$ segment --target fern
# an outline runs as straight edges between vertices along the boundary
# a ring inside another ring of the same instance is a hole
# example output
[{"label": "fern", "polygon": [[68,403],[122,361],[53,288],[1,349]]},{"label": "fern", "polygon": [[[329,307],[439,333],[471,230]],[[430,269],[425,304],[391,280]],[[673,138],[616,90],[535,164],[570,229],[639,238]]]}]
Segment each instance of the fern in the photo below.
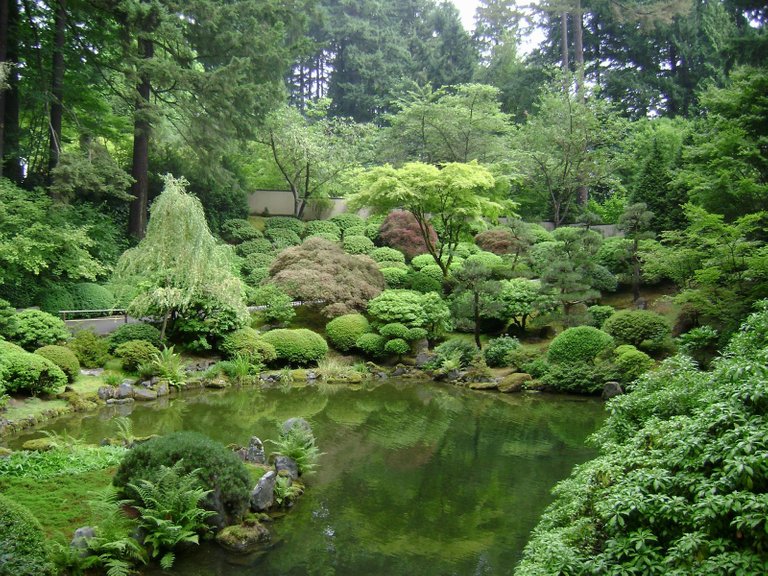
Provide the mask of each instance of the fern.
[{"label": "fern", "polygon": [[312,432],[300,426],[293,426],[289,430],[282,432],[277,440],[266,440],[275,445],[278,454],[291,458],[297,463],[298,469],[300,474],[309,473],[314,469],[321,454],[315,443],[315,439]]},{"label": "fern", "polygon": [[156,369],[160,376],[168,380],[169,384],[178,388],[182,386],[186,380],[186,375],[184,369],[185,365],[181,358],[180,354],[174,352],[174,347],[171,346],[155,353],[152,362],[152,366]]}]

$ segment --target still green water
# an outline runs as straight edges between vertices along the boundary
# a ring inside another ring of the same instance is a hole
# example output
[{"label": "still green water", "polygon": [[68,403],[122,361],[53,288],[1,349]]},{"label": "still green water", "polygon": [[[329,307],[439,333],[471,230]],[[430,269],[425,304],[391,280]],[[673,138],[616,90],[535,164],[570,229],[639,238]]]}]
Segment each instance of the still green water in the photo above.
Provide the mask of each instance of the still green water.
[{"label": "still green water", "polygon": [[[550,499],[551,486],[568,475],[573,466],[594,456],[583,442],[597,428],[604,416],[602,403],[594,400],[533,394],[509,395],[476,392],[428,383],[382,383],[353,388],[338,386],[261,390],[253,388],[186,395],[168,402],[129,407],[137,436],[183,429],[200,431],[222,442],[246,444],[251,435],[274,439],[283,420],[300,415],[312,423],[322,455],[317,471],[307,479],[307,492],[287,515],[272,524],[273,540],[267,553],[234,557],[210,543],[180,555],[171,573],[179,576],[374,575],[511,575],[531,530]],[[63,419],[48,427],[95,441],[114,433],[114,408],[100,413]]]}]

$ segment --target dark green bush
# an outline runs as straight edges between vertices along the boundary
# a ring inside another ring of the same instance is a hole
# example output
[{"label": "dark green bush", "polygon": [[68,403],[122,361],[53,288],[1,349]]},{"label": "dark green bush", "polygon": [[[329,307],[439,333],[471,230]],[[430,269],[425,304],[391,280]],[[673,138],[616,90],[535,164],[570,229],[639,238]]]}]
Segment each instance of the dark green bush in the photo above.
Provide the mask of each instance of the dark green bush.
[{"label": "dark green bush", "polygon": [[342,230],[345,237],[348,236],[365,236],[373,241],[376,238],[370,238],[366,233],[366,226],[362,225],[357,226],[353,226]]},{"label": "dark green bush", "polygon": [[101,285],[94,283],[85,282],[75,284],[72,288],[72,292],[76,309],[81,310],[111,310],[115,305],[115,298],[112,292],[107,288]]},{"label": "dark green bush", "polygon": [[478,353],[477,347],[470,341],[460,338],[452,338],[437,346],[434,350],[436,357],[433,362],[435,366],[439,366],[445,361],[455,356],[459,358],[461,367],[466,367],[470,365]]},{"label": "dark green bush", "polygon": [[221,236],[227,243],[234,244],[240,244],[246,241],[262,238],[262,233],[253,226],[248,220],[242,219],[231,219],[224,222],[221,227]]},{"label": "dark green bush", "polygon": [[14,315],[13,333],[1,335],[16,343],[23,348],[30,351],[48,344],[55,344],[68,340],[70,335],[63,321],[55,316],[39,310],[25,310]]},{"label": "dark green bush", "polygon": [[270,254],[274,253],[275,249],[271,241],[265,238],[259,238],[245,241],[236,247],[236,252],[239,256],[246,258],[251,254],[260,254],[258,253]]},{"label": "dark green bush", "polygon": [[328,345],[322,336],[308,329],[276,329],[263,334],[263,339],[275,348],[278,360],[291,364],[303,365],[321,360],[325,357],[328,351]]},{"label": "dark green bush", "polygon": [[23,506],[0,494],[0,576],[45,576],[54,574],[54,567],[51,561],[45,535],[37,519]]},{"label": "dark green bush", "polygon": [[124,370],[134,372],[138,370],[140,366],[151,363],[155,356],[159,353],[159,349],[149,342],[145,340],[130,340],[119,345],[114,351],[114,355],[121,360],[121,363]]},{"label": "dark green bush", "polygon": [[264,228],[265,232],[277,229],[286,229],[291,231],[298,235],[302,235],[305,225],[301,220],[293,217],[283,217],[277,216],[266,219]]},{"label": "dark green bush", "polygon": [[405,256],[399,251],[395,249],[387,247],[380,247],[382,248],[377,248],[370,252],[369,255],[375,262],[396,262],[405,263]]},{"label": "dark green bush", "polygon": [[483,251],[468,256],[465,261],[466,263],[475,262],[488,268],[496,268],[502,266],[504,262],[503,258],[500,256],[491,252]]},{"label": "dark green bush", "polygon": [[378,334],[372,333],[366,333],[358,338],[355,345],[366,355],[370,357],[379,357],[383,355],[386,342],[386,338]]},{"label": "dark green bush", "polygon": [[181,473],[189,473],[195,470],[202,487],[212,491],[203,502],[203,507],[216,513],[212,520],[219,528],[239,521],[247,510],[250,495],[251,479],[242,461],[223,445],[199,433],[186,431],[155,438],[138,445],[126,454],[114,476],[113,483],[126,498],[137,499],[138,495],[128,486],[143,480],[156,481],[163,465],[169,467],[179,463]]},{"label": "dark green bush", "polygon": [[56,284],[48,285],[43,292],[39,303],[41,310],[53,314],[57,314],[62,310],[75,310],[75,300],[73,295],[68,286]]},{"label": "dark green bush", "polygon": [[630,383],[646,372],[653,366],[654,362],[652,358],[643,352],[630,345],[620,345],[614,350],[612,362],[615,369],[616,379],[625,384]]},{"label": "dark green bush", "polygon": [[335,234],[328,232],[317,232],[310,235],[305,238],[321,238],[328,241],[337,244],[339,241]]},{"label": "dark green bush", "polygon": [[391,289],[401,288],[405,287],[405,283],[408,276],[408,270],[403,268],[387,267],[379,269],[384,277],[387,287]]},{"label": "dark green bush", "polygon": [[407,287],[412,290],[422,293],[436,292],[440,295],[443,291],[442,279],[436,279],[434,275],[421,270],[419,271],[413,271],[408,274],[405,281]]},{"label": "dark green bush", "polygon": [[114,351],[120,345],[131,340],[144,340],[156,347],[160,347],[160,331],[151,325],[139,323],[121,325],[118,329],[113,332],[109,338],[109,350]]},{"label": "dark green bush", "polygon": [[284,324],[289,322],[295,317],[296,313],[292,303],[293,299],[277,285],[271,284],[266,284],[258,287],[250,292],[249,297],[249,303],[253,305],[264,306],[258,313],[264,321],[279,324]]},{"label": "dark green bush", "polygon": [[243,275],[248,275],[253,270],[259,268],[269,267],[275,258],[275,254],[267,253],[253,252],[242,258],[241,268]]},{"label": "dark green bush", "polygon": [[354,348],[357,341],[362,335],[371,331],[368,320],[361,314],[347,314],[338,317],[327,323],[325,329],[326,335],[330,344],[339,351],[346,352]]},{"label": "dark green bush", "polygon": [[390,323],[383,326],[379,329],[379,333],[383,336],[387,338],[396,338],[405,339],[408,334],[408,327],[401,323],[396,322],[394,323]]},{"label": "dark green bush", "polygon": [[33,394],[44,393],[54,393],[67,384],[67,378],[63,371],[47,358],[28,352],[8,342],[0,341],[0,384],[9,392],[25,392]]},{"label": "dark green bush", "polygon": [[330,218],[330,221],[336,225],[346,236],[349,229],[355,227],[360,227],[364,226],[365,222],[363,218],[353,213],[343,213]]},{"label": "dark green bush", "polygon": [[74,352],[67,347],[54,345],[48,345],[35,350],[34,353],[48,359],[61,369],[67,377],[68,382],[73,383],[79,374],[80,368],[80,364],[78,359]]},{"label": "dark green bush", "polygon": [[330,240],[338,242],[341,238],[341,230],[334,222],[325,220],[314,220],[306,223],[303,234],[304,238],[320,234],[330,234],[333,238]]},{"label": "dark green bush", "polygon": [[257,331],[249,327],[244,327],[228,334],[223,338],[219,347],[226,357],[231,358],[238,356],[243,356],[255,363],[267,363],[277,359],[277,354],[274,347],[263,340]]},{"label": "dark green bush", "polygon": [[593,394],[602,391],[608,376],[603,368],[586,362],[570,362],[566,363],[549,364],[543,374],[538,375],[539,379],[545,384],[561,392]]},{"label": "dark green bush", "polygon": [[404,339],[400,338],[396,338],[389,340],[385,343],[384,350],[386,353],[399,356],[406,354],[410,351],[410,345]]},{"label": "dark green bush", "polygon": [[591,320],[591,325],[598,328],[601,328],[607,319],[615,313],[615,309],[611,306],[603,305],[594,305],[588,307],[587,310]]},{"label": "dark green bush", "polygon": [[345,251],[351,254],[369,254],[375,247],[373,241],[364,236],[345,236],[342,246]]},{"label": "dark green bush", "polygon": [[607,333],[614,337],[617,343],[630,344],[636,347],[649,349],[661,345],[671,335],[671,327],[666,318],[654,312],[645,310],[626,310],[615,313],[605,321],[603,328]]},{"label": "dark green bush", "polygon": [[109,360],[109,345],[108,340],[99,336],[92,330],[80,330],[74,334],[73,338],[67,342],[66,347],[73,351],[81,365],[88,368],[102,367]]},{"label": "dark green bush", "polygon": [[510,337],[505,335],[497,338],[491,339],[483,351],[486,362],[489,367],[504,367],[509,365],[511,361],[510,354],[519,348],[520,344],[517,338]]},{"label": "dark green bush", "polygon": [[580,326],[567,329],[558,335],[551,343],[546,357],[551,364],[566,363],[592,362],[598,354],[610,346],[613,341],[610,335],[596,328],[589,326]]},{"label": "dark green bush", "polygon": [[301,244],[301,239],[297,233],[285,228],[269,229],[264,235],[277,246],[283,247],[288,246],[292,246]]},{"label": "dark green bush", "polygon": [[[265,279],[269,277],[269,267],[260,267],[250,270],[243,278],[244,282],[251,288],[258,288]],[[248,298],[248,304],[253,305],[253,299],[250,295]]]},{"label": "dark green bush", "polygon": [[428,333],[426,329],[418,327],[409,328],[404,337],[405,340],[410,341],[422,340],[428,338]]}]

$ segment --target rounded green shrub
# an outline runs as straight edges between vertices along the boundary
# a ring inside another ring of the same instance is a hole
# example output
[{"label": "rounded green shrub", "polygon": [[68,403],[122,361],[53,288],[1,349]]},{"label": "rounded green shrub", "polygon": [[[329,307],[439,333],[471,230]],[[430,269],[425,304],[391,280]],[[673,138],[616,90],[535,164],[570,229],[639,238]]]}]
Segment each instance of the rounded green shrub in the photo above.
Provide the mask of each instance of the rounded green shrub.
[{"label": "rounded green shrub", "polygon": [[74,352],[67,347],[54,345],[49,345],[36,349],[34,353],[48,359],[61,369],[67,377],[68,382],[73,382],[79,374],[80,368],[80,364],[78,359]]},{"label": "rounded green shrub", "polygon": [[[427,272],[423,269],[418,271],[413,271],[408,274],[406,278],[406,286],[410,289],[425,294],[430,292],[434,292],[441,294],[443,290],[442,277],[442,272],[440,275],[440,279],[436,278],[434,274]],[[439,267],[435,266],[434,267],[439,270]],[[430,268],[429,266],[424,268]]]},{"label": "rounded green shrub", "polygon": [[263,253],[255,252],[243,257],[241,265],[241,269],[244,275],[248,275],[252,270],[260,268],[269,267],[275,259],[275,255],[271,253]]},{"label": "rounded green shrub", "polygon": [[370,326],[368,320],[361,314],[347,314],[338,317],[327,323],[325,329],[326,335],[330,344],[336,349],[343,352],[348,351],[355,347],[357,340],[364,334],[370,332]]},{"label": "rounded green shrub", "polygon": [[345,236],[342,246],[345,251],[351,254],[369,254],[375,247],[373,241],[364,236]]},{"label": "rounded green shrub", "polygon": [[614,350],[613,366],[614,365],[617,378],[623,383],[628,383],[633,381],[646,372],[653,366],[654,362],[652,358],[643,352],[630,345],[621,345]]},{"label": "rounded green shrub", "polygon": [[365,225],[364,219],[358,215],[353,213],[344,213],[331,217],[330,221],[335,224],[338,228],[346,234],[349,229],[352,228],[361,227]]},{"label": "rounded green shrub", "polygon": [[411,265],[414,269],[418,271],[427,266],[431,265],[435,265],[435,259],[429,254],[422,254],[414,257],[411,261]]},{"label": "rounded green shrub", "polygon": [[224,222],[221,227],[221,236],[224,241],[231,244],[240,244],[246,241],[262,238],[262,233],[253,226],[248,220],[242,219],[229,219]]},{"label": "rounded green shrub", "polygon": [[394,322],[396,323],[390,323],[383,326],[379,329],[379,333],[383,336],[387,338],[394,338],[405,339],[408,333],[408,327],[401,323]]},{"label": "rounded green shrub", "polygon": [[134,323],[130,324],[123,324],[109,336],[109,349],[112,353],[119,345],[132,340],[144,340],[156,347],[160,347],[160,331],[151,325],[142,323]]},{"label": "rounded green shrub", "polygon": [[95,283],[86,282],[74,284],[72,290],[75,305],[78,310],[111,310],[115,305],[115,298],[113,293],[108,288]]},{"label": "rounded green shrub", "polygon": [[591,325],[598,328],[601,328],[607,319],[615,313],[615,309],[611,306],[603,305],[594,305],[588,307],[587,311],[591,319]]},{"label": "rounded green shrub", "polygon": [[332,236],[334,241],[338,242],[341,238],[341,229],[334,222],[326,220],[314,220],[306,223],[303,234],[304,238],[320,234],[328,234]]},{"label": "rounded green shrub", "polygon": [[266,230],[265,236],[274,243],[277,244],[278,242],[292,246],[301,244],[301,239],[298,234],[289,229],[281,228],[274,229]]},{"label": "rounded green shrub", "polygon": [[402,252],[392,248],[386,247],[381,247],[373,250],[368,254],[375,262],[394,262],[405,263],[405,257]]},{"label": "rounded green shrub", "polygon": [[404,268],[396,268],[388,266],[380,269],[381,272],[384,277],[386,284],[388,288],[400,288],[404,287],[408,274],[408,270]]},{"label": "rounded green shrub", "polygon": [[558,335],[551,343],[546,357],[550,363],[565,363],[592,362],[598,354],[612,345],[613,340],[609,334],[591,326],[580,326],[567,329]]},{"label": "rounded green shrub", "polygon": [[360,225],[358,226],[352,226],[347,228],[343,230],[344,237],[353,236],[365,236],[373,241],[376,238],[370,238],[366,233],[366,225]]},{"label": "rounded green shrub", "polygon": [[545,372],[538,377],[544,384],[562,392],[590,394],[594,394],[602,390],[606,381],[606,375],[601,367],[587,362],[564,363],[548,364]]},{"label": "rounded green shrub", "polygon": [[366,356],[373,357],[379,357],[384,355],[384,349],[386,342],[386,338],[376,333],[366,333],[359,337],[356,342],[356,347],[360,349]]},{"label": "rounded green shrub", "polygon": [[410,345],[404,339],[400,338],[396,338],[389,340],[385,343],[384,350],[386,353],[399,356],[406,354],[410,351]]},{"label": "rounded green shrub", "polygon": [[[243,279],[246,284],[250,287],[255,288],[259,286],[265,279],[269,277],[269,267],[259,267],[251,270],[245,275]],[[252,303],[249,296],[249,304],[253,304]]]},{"label": "rounded green shrub", "polygon": [[428,276],[437,282],[442,284],[444,278],[443,273],[441,269],[438,265],[433,263],[425,266],[420,269],[418,274],[422,274]]},{"label": "rounded green shrub", "polygon": [[478,353],[477,347],[470,341],[460,338],[452,338],[437,346],[434,350],[436,357],[433,362],[439,367],[445,360],[458,357],[461,367],[468,367]]},{"label": "rounded green shrub", "polygon": [[90,368],[102,367],[109,359],[109,344],[107,339],[100,337],[92,330],[80,330],[74,334],[73,338],[65,345],[73,352],[82,366]]},{"label": "rounded green shrub", "polygon": [[415,327],[413,328],[409,328],[404,337],[405,340],[410,341],[422,340],[428,338],[428,332],[425,328]]},{"label": "rounded green shrub", "polygon": [[490,340],[483,351],[486,362],[489,367],[504,367],[510,365],[510,354],[519,348],[520,344],[518,339],[504,335]]},{"label": "rounded green shrub", "polygon": [[69,288],[63,285],[54,284],[49,286],[45,289],[39,302],[41,310],[53,314],[57,314],[62,310],[75,310],[75,300]]},{"label": "rounded green shrub", "polygon": [[202,487],[211,491],[203,502],[203,507],[217,513],[212,519],[214,524],[219,527],[232,524],[240,520],[247,511],[250,496],[251,480],[243,462],[230,450],[199,432],[176,432],[139,444],[129,451],[123,459],[113,479],[113,483],[125,498],[137,499],[138,494],[129,486],[141,480],[156,481],[162,466],[169,467],[179,463],[182,473],[195,472]]},{"label": "rounded green shrub", "polygon": [[64,322],[55,316],[39,310],[25,310],[14,315],[14,334],[3,334],[11,341],[16,343],[26,350],[30,351],[48,344],[55,344],[68,340],[70,335]]},{"label": "rounded green shrub", "polygon": [[55,573],[45,535],[39,522],[25,507],[0,494],[0,576],[47,576]]},{"label": "rounded green shrub", "polygon": [[454,257],[465,259],[472,255],[477,254],[481,252],[481,250],[476,244],[468,242],[459,242],[453,251]]},{"label": "rounded green shrub", "polygon": [[321,360],[325,357],[328,351],[328,346],[323,337],[309,329],[276,329],[266,333],[261,337],[275,348],[278,360],[291,364],[303,365]]},{"label": "rounded green shrub", "polygon": [[114,355],[121,360],[121,363],[124,370],[135,372],[142,365],[149,364],[159,353],[159,349],[149,342],[145,340],[130,340],[119,345],[114,351]]},{"label": "rounded green shrub", "polygon": [[45,357],[28,352],[8,342],[0,341],[0,384],[9,392],[25,392],[33,394],[46,393],[54,393],[67,384],[67,377],[61,369]]},{"label": "rounded green shrub", "polygon": [[257,254],[261,253],[268,254],[272,254],[275,249],[271,241],[265,238],[260,238],[246,241],[240,244],[236,248],[236,252],[239,256],[246,258],[251,254]]},{"label": "rounded green shrub", "polygon": [[305,239],[314,238],[321,238],[330,242],[335,243],[339,243],[339,238],[335,234],[327,232],[317,232],[305,237]]},{"label": "rounded green shrub", "polygon": [[273,361],[278,357],[274,347],[263,340],[258,332],[251,327],[245,327],[226,334],[218,347],[227,358],[232,358],[238,356],[243,356],[255,363],[265,363]]},{"label": "rounded green shrub", "polygon": [[298,235],[302,235],[305,225],[301,220],[293,217],[287,217],[275,216],[265,220],[264,228],[265,232],[277,229],[287,229]]},{"label": "rounded green shrub", "polygon": [[482,251],[466,257],[465,263],[474,262],[489,268],[494,268],[502,266],[505,263],[502,257],[492,252]]},{"label": "rounded green shrub", "polygon": [[654,312],[645,310],[624,310],[614,314],[605,321],[603,328],[607,333],[614,337],[617,343],[630,344],[640,348],[651,348],[664,342],[671,334],[671,327],[666,318]]}]

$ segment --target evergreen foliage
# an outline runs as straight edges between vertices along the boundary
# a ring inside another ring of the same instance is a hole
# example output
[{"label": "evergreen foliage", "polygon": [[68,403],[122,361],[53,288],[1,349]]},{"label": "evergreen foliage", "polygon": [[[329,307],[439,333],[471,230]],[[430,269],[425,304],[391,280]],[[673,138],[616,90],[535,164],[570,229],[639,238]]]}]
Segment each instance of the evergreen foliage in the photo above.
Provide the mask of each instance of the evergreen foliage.
[{"label": "evergreen foliage", "polygon": [[0,576],[47,576],[55,573],[45,536],[38,520],[25,508],[21,505],[0,494],[0,557],[2,561],[0,565]]},{"label": "evergreen foliage", "polygon": [[278,329],[269,331],[262,336],[264,341],[274,347],[278,360],[291,365],[305,365],[318,362],[324,358],[328,351],[328,345],[322,336],[308,329],[302,328],[300,329]]},{"label": "evergreen foliage", "polygon": [[346,352],[354,348],[358,339],[363,335],[371,331],[368,320],[361,314],[346,314],[333,319],[325,326],[326,335],[330,344],[339,351]]},{"label": "evergreen foliage", "polygon": [[48,345],[37,349],[34,353],[48,359],[61,369],[67,377],[67,381],[72,384],[79,375],[80,369],[80,364],[76,355],[69,348],[62,346]]}]

